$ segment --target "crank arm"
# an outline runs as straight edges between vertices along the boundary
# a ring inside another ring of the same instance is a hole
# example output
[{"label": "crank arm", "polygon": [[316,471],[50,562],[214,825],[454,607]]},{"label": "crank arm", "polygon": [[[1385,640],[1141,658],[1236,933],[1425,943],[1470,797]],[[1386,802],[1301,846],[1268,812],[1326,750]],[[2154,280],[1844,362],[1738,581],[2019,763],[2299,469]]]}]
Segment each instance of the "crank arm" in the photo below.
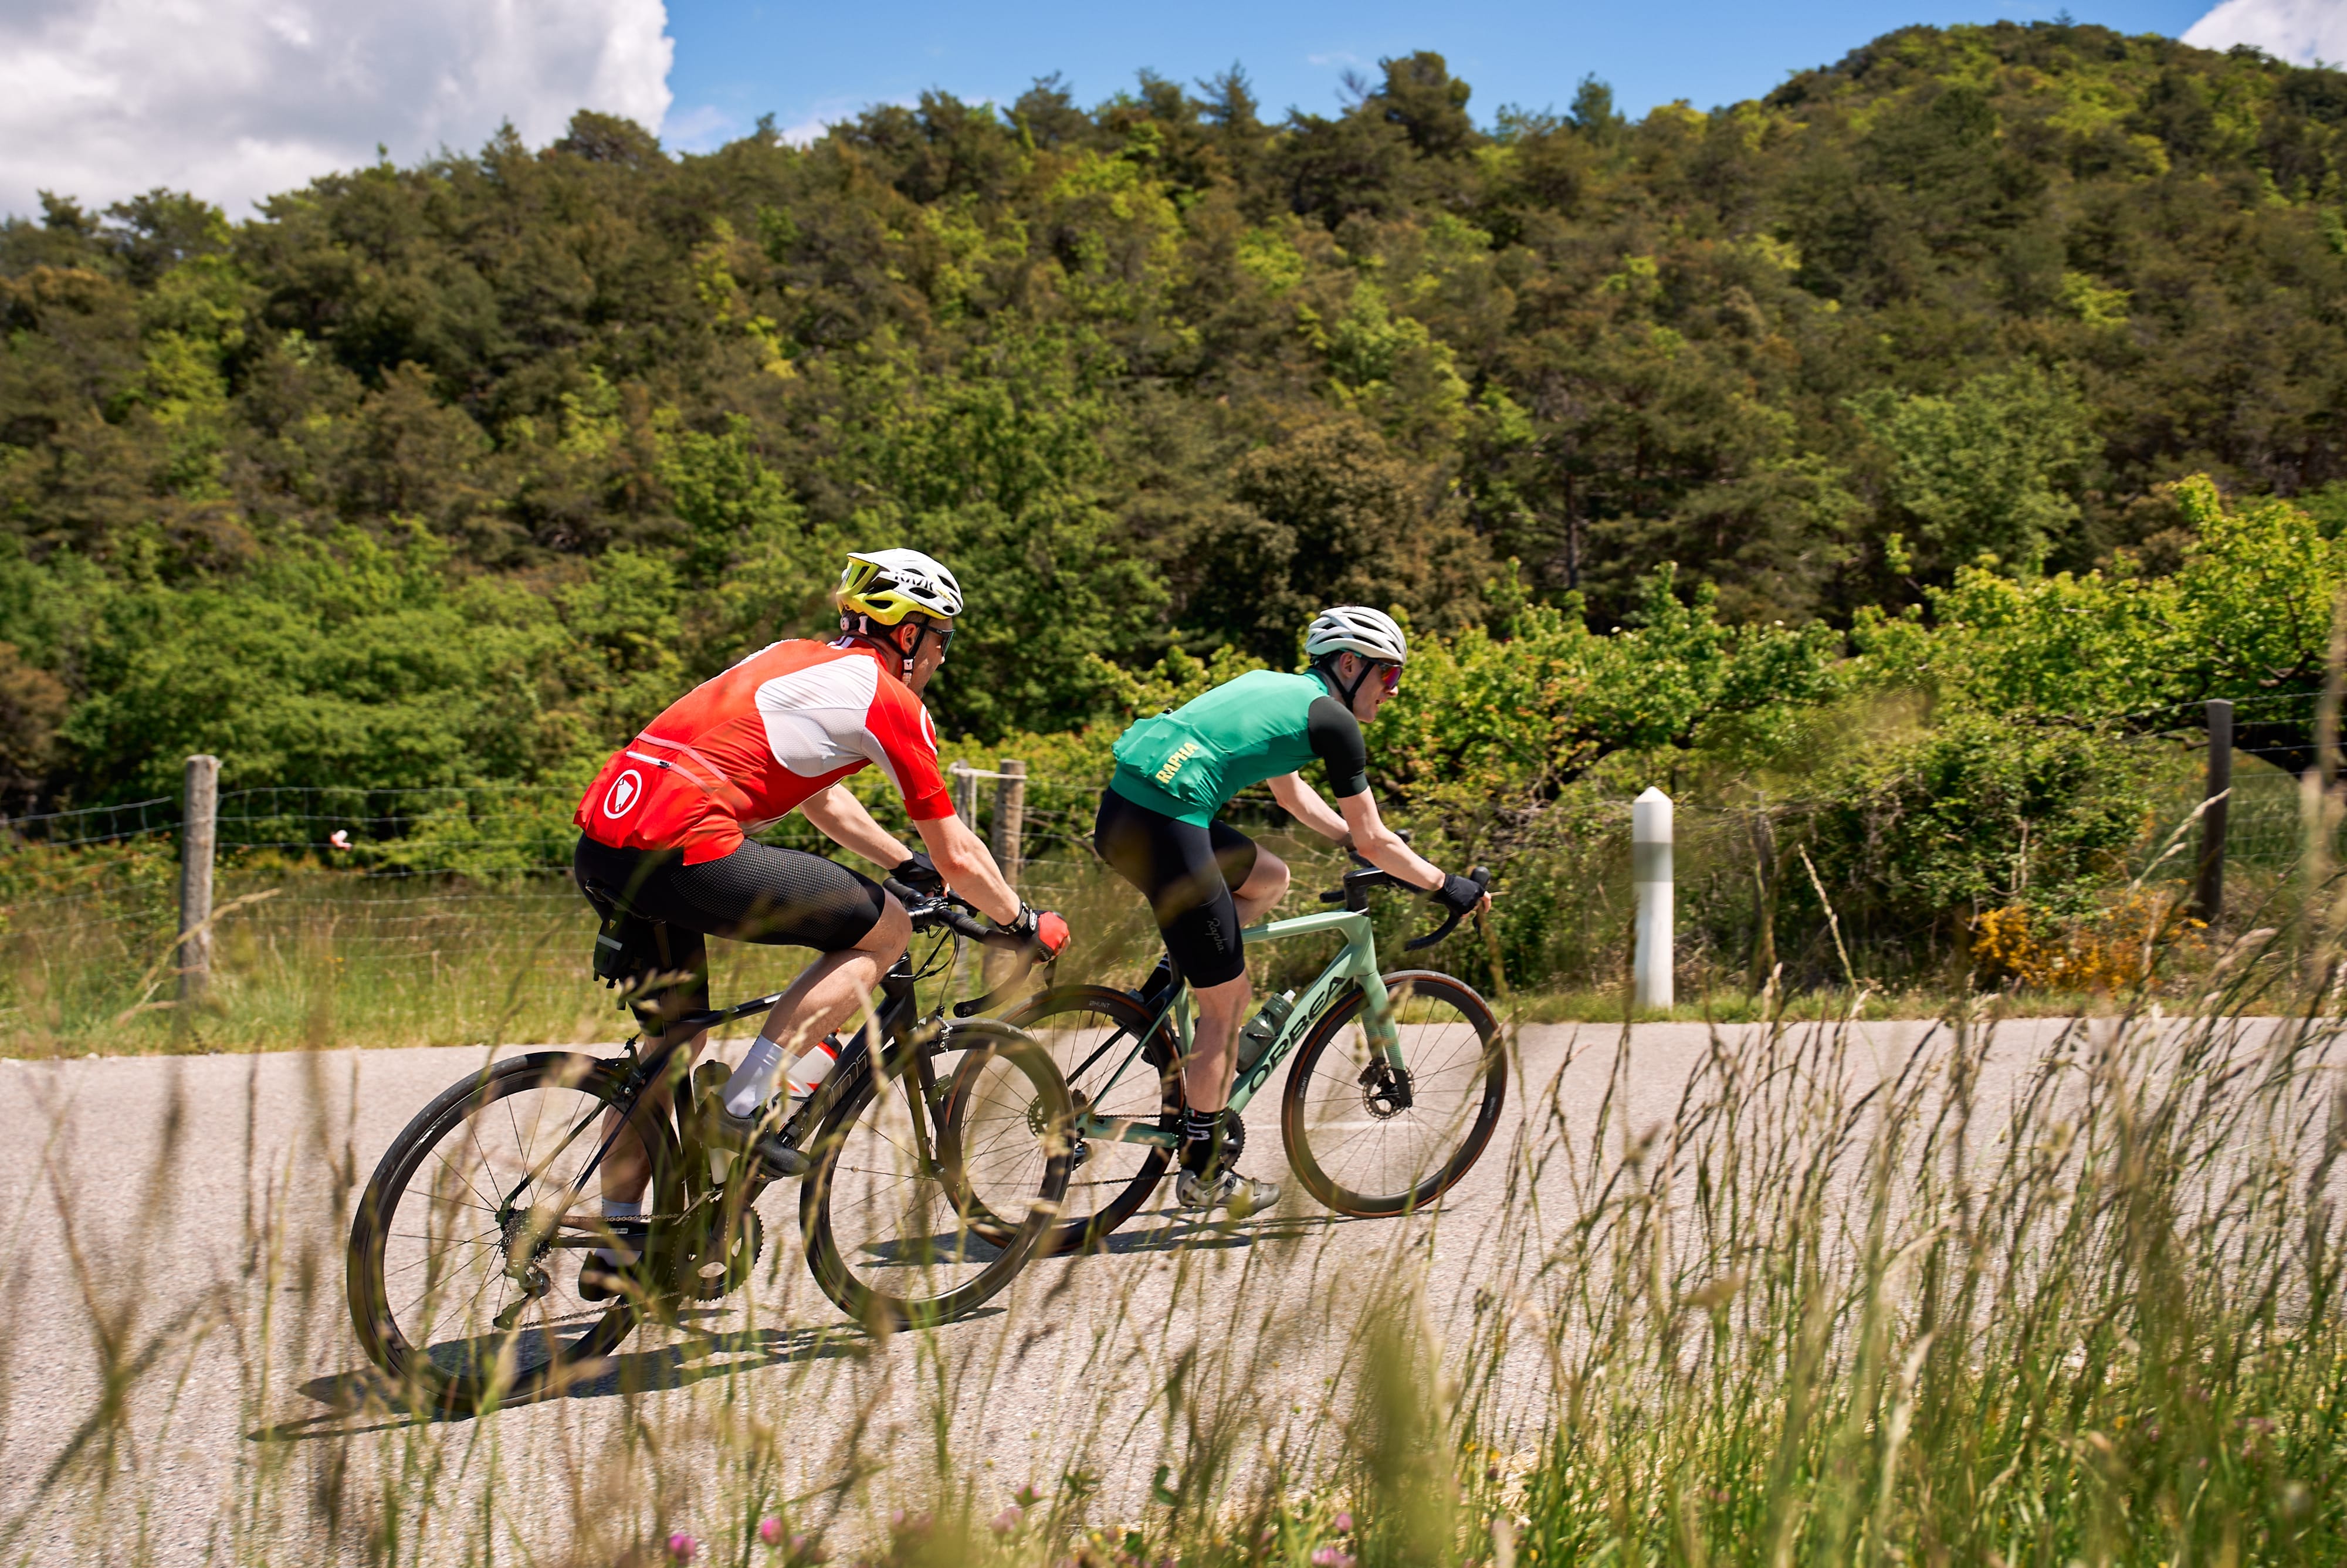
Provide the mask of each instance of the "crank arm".
[{"label": "crank arm", "polygon": [[1127,1118],[1105,1117],[1085,1112],[1077,1118],[1074,1132],[1077,1138],[1086,1143],[1144,1144],[1173,1150],[1179,1146],[1178,1131]]}]

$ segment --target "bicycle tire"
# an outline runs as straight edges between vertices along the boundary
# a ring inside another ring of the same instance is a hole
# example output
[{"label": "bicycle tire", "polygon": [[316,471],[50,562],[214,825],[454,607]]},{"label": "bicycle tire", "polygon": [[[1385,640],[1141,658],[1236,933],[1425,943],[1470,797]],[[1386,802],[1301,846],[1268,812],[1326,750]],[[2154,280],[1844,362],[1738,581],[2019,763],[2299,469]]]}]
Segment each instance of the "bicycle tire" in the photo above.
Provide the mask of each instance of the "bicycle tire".
[{"label": "bicycle tire", "polygon": [[[1004,1289],[1030,1260],[1056,1216],[1068,1184],[1070,1103],[1057,1068],[1040,1045],[1010,1026],[983,1020],[955,1026],[942,1050],[964,1053],[957,1071],[996,1063],[1023,1078],[1036,1109],[1032,1167],[1034,1194],[1027,1216],[998,1245],[976,1230],[963,1199],[969,1184],[945,1176],[962,1159],[956,1129],[943,1115],[930,1116],[909,1075],[890,1078],[876,1072],[869,1057],[855,1068],[856,1079],[828,1111],[817,1132],[801,1193],[801,1223],[808,1265],[819,1287],[852,1319],[875,1334],[937,1325],[964,1315]],[[914,1114],[929,1117],[933,1168],[926,1168],[908,1123]],[[887,1234],[866,1235],[867,1220]],[[908,1125],[892,1125],[900,1109]]]},{"label": "bicycle tire", "polygon": [[[501,1225],[497,1243],[455,1212],[488,1205],[455,1197],[450,1177],[474,1199],[492,1197],[511,1207],[502,1176],[483,1191],[477,1180],[498,1164],[481,1140],[476,1118],[502,1105],[517,1144],[505,1173],[533,1167],[531,1150],[542,1127],[550,1143],[572,1121],[617,1103],[624,1078],[620,1064],[579,1053],[547,1050],[510,1059],[453,1083],[416,1114],[384,1153],[356,1206],[346,1257],[346,1296],[362,1348],[408,1405],[459,1414],[543,1395],[591,1375],[638,1322],[647,1304],[642,1289],[628,1289],[599,1305],[548,1286],[537,1298],[524,1295],[520,1317],[453,1341],[431,1337],[436,1307],[452,1305],[462,1283],[442,1295],[434,1286],[435,1225],[448,1225],[445,1252],[457,1268],[469,1267],[483,1282],[440,1327],[470,1330],[479,1323],[478,1298],[496,1281],[497,1312],[513,1306],[513,1281],[481,1251],[493,1246],[502,1255],[510,1244]],[[681,1197],[676,1143],[668,1120],[640,1105],[631,1120],[651,1157],[651,1213],[672,1212]],[[526,1135],[516,1101],[543,1090],[555,1114],[535,1116]],[[589,1158],[601,1143],[596,1128],[562,1146],[561,1161]],[[565,1266],[586,1253],[539,1245],[532,1263]],[[538,1184],[566,1189],[568,1178],[548,1169]],[[557,1308],[577,1302],[576,1311],[528,1310],[529,1303],[550,1300]],[[424,1267],[422,1290],[409,1300],[410,1274]],[[436,1154],[440,1163],[419,1188],[417,1177]],[[646,1244],[656,1272],[660,1245],[656,1235]],[[476,1228],[469,1238],[456,1233],[459,1222]]]},{"label": "bicycle tire", "polygon": [[[1080,1140],[1071,1152],[1071,1177],[1060,1220],[1047,1232],[1036,1253],[1040,1257],[1096,1249],[1149,1201],[1171,1163],[1171,1151],[1151,1144],[1093,1145],[1088,1152]],[[1124,1037],[1138,1037],[1153,1017],[1130,992],[1105,986],[1070,986],[1046,990],[1013,1009],[1003,1021],[1040,1039],[1065,1078],[1100,1048],[1091,1030],[1046,1030],[1048,1021],[1089,1015],[1104,1020]],[[1156,1111],[1161,1125],[1172,1126],[1182,1104],[1179,1079],[1143,1061],[1141,1067],[1158,1084]],[[964,1194],[974,1229],[999,1245],[1013,1229],[995,1214],[980,1191]],[[946,1115],[958,1129],[967,1125],[978,1080],[964,1070],[954,1076]],[[1085,1077],[1102,1080],[1122,1063],[1126,1049],[1121,1042],[1105,1052]],[[1120,1095],[1108,1115],[1140,1114],[1146,1090],[1135,1083],[1132,1096]],[[1120,1160],[1119,1169],[1101,1182],[1088,1184],[1085,1173],[1094,1160]],[[1088,1083],[1067,1080],[1071,1103],[1090,1104]],[[1097,1204],[1089,1200],[1111,1186],[1114,1193]],[[1137,1151],[1132,1157],[1101,1151]]]},{"label": "bicycle tire", "polygon": [[[1506,1091],[1506,1061],[1496,1019],[1476,991],[1452,977],[1430,971],[1399,971],[1382,977],[1401,1028],[1404,1067],[1409,1071],[1413,1103],[1396,1106],[1389,1078],[1371,1079],[1379,1069],[1367,1052],[1365,1032],[1356,1025],[1367,999],[1357,986],[1313,1027],[1290,1068],[1282,1102],[1282,1132],[1291,1167],[1307,1191],[1326,1206],[1347,1215],[1375,1217],[1422,1211],[1455,1185],[1477,1162],[1495,1130]],[[1430,1133],[1396,1162],[1385,1133],[1413,1129]],[[1364,1154],[1381,1150],[1387,1176],[1375,1191],[1353,1184],[1366,1181]],[[1447,1009],[1472,1037],[1472,1049],[1440,1016]],[[1346,1042],[1342,1062],[1330,1054]]]}]

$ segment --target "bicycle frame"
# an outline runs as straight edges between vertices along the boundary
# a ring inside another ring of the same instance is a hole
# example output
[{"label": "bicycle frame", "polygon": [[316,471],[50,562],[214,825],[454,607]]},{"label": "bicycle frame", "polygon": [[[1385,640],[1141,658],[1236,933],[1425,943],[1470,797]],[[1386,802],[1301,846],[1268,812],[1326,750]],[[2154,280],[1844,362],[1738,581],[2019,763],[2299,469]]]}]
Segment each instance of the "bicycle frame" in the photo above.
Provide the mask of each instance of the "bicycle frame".
[{"label": "bicycle frame", "polygon": [[[719,1009],[680,1016],[659,1026],[646,1009],[639,1017],[656,1042],[630,1066],[621,1091],[620,1124],[607,1132],[593,1157],[573,1178],[563,1208],[576,1204],[649,1091],[667,1074],[686,1042],[702,1030],[772,1009],[784,993],[776,992]],[[817,1125],[833,1103],[878,1061],[869,1038],[876,1022],[892,1055],[911,1044],[918,1023],[915,975],[907,956],[883,976],[881,1006],[842,1048],[837,1064],[819,1091],[794,1115],[788,1128]],[[634,1219],[599,1219],[588,1233],[552,1237],[551,1246],[579,1248],[610,1245],[614,1240],[641,1249],[653,1225],[677,1216],[648,1215]],[[911,1071],[901,1073],[908,1096],[917,1096],[933,1112],[948,1088],[938,1081],[932,1065],[933,1050],[911,1050]],[[604,1112],[583,1118],[535,1170],[525,1173],[516,1191],[522,1191]],[[671,1103],[690,1171],[703,1153],[692,1134],[692,1122]],[[935,1166],[928,1118],[917,1114],[912,1117],[924,1164]],[[773,1178],[758,1178],[744,1201],[752,1201]]]},{"label": "bicycle frame", "polygon": [[[1250,946],[1335,930],[1342,934],[1346,943],[1326,968],[1298,995],[1291,1014],[1258,1061],[1236,1076],[1228,1105],[1234,1112],[1243,1109],[1350,986],[1358,985],[1365,997],[1365,1027],[1372,1046],[1398,1071],[1403,1068],[1399,1034],[1381,979],[1370,919],[1366,909],[1348,908],[1259,924],[1242,931],[1243,941]],[[1170,1014],[1180,1057],[1189,1056],[1194,1041],[1189,988],[1185,984],[1175,986],[1094,1098],[1102,1100],[1140,1058],[1143,1046]],[[1172,1150],[1178,1146],[1179,1132],[1152,1123],[1086,1113],[1078,1117],[1077,1136],[1097,1142],[1148,1143]],[[1100,1059],[1098,1052],[1070,1075],[1071,1082]]]}]

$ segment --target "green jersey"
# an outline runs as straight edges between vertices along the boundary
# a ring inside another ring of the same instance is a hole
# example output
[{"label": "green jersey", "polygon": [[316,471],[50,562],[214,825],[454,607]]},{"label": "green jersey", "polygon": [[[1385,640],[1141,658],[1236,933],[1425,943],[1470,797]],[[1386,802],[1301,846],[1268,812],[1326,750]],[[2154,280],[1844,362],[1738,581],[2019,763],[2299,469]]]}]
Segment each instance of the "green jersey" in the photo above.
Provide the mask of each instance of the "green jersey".
[{"label": "green jersey", "polygon": [[1113,753],[1117,766],[1109,787],[1129,801],[1180,821],[1204,825],[1239,791],[1255,783],[1296,772],[1317,757],[1327,764],[1332,791],[1339,799],[1366,791],[1366,746],[1357,720],[1316,675],[1257,671],[1206,692],[1179,709],[1135,723],[1118,739]]}]

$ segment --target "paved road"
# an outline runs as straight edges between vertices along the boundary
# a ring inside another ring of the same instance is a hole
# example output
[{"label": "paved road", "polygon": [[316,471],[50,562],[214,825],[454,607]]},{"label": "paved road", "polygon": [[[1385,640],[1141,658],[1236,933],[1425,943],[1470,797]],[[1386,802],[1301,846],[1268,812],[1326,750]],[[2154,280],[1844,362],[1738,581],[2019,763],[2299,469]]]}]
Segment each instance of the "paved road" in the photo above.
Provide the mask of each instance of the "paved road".
[{"label": "paved road", "polygon": [[[1569,1159],[1532,1160],[1563,1135],[1582,1151],[1614,1083],[1614,1140],[1667,1123],[1714,1042],[1700,1025],[1640,1026],[1621,1065],[1618,1028],[1527,1028],[1501,1134],[1438,1219],[1331,1223],[1303,1198],[1238,1227],[1198,1227],[1160,1212],[1134,1225],[1111,1255],[1037,1265],[988,1313],[934,1333],[877,1344],[848,1330],[805,1276],[784,1195],[753,1299],[716,1308],[688,1334],[645,1331],[623,1375],[569,1397],[481,1420],[423,1424],[354,1406],[362,1367],[342,1309],[342,1184],[363,1180],[412,1111],[484,1057],[464,1049],[0,1064],[0,1529],[21,1519],[26,1532],[0,1553],[77,1549],[79,1561],[321,1561],[334,1530],[347,1556],[393,1508],[415,1561],[460,1560],[489,1491],[516,1546],[601,1554],[652,1521],[717,1530],[719,1501],[767,1472],[796,1494],[894,1464],[843,1503],[850,1517],[891,1496],[917,1498],[936,1471],[969,1476],[988,1509],[1030,1481],[1049,1491],[1071,1466],[1098,1475],[1105,1516],[1131,1516],[1163,1463],[1181,1469],[1215,1431],[1230,1431],[1241,1467],[1326,1449],[1363,1346],[1363,1306],[1398,1285],[1424,1284],[1422,1321],[1455,1348],[1472,1327],[1476,1291],[1506,1273],[1511,1248],[1551,1238],[1573,1209]],[[1537,1421],[1550,1391],[1546,1361],[1529,1348],[1508,1358],[1485,1406]],[[1981,1087],[1988,1104],[2060,1025],[2005,1025]],[[1849,1060],[1860,1080],[1906,1060],[1925,1025],[1867,1025]],[[113,1446],[78,1440],[103,1401],[107,1355],[140,1363]],[[1252,1166],[1276,1169],[1276,1096],[1251,1107]],[[1170,1432],[1159,1389],[1184,1355],[1189,1394]],[[1717,1044],[1729,1058],[1759,1047],[1734,1030]]]}]

